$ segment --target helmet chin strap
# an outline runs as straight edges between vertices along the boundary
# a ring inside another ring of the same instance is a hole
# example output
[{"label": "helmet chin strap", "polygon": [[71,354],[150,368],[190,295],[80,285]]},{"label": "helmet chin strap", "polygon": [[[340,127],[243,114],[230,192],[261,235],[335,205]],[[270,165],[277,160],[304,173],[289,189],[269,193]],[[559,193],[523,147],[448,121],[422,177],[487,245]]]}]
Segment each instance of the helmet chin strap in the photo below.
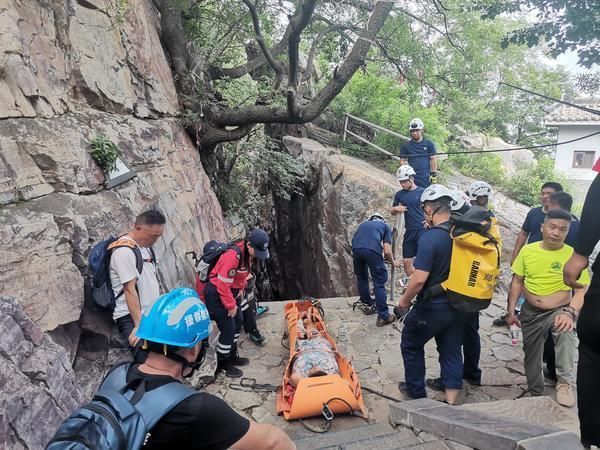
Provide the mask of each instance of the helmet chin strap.
[{"label": "helmet chin strap", "polygon": [[[176,353],[166,353],[162,355],[169,359],[182,365],[181,372],[181,378],[188,378],[192,377],[195,371],[199,369],[203,362],[205,358],[206,352],[207,347],[206,340],[203,339],[199,354],[194,362],[190,362],[182,356]],[[185,369],[191,369],[188,374],[184,374]]]}]

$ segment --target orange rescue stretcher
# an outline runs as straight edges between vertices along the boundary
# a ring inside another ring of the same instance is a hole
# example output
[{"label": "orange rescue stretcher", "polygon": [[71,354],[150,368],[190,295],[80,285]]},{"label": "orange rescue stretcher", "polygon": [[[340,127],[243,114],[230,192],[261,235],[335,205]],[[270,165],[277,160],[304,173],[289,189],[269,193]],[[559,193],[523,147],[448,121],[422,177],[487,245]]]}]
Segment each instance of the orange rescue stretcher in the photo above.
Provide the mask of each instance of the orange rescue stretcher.
[{"label": "orange rescue stretcher", "polygon": [[[324,320],[319,310],[310,299],[291,302],[285,305],[284,312],[289,340],[290,356],[283,377],[283,382],[277,393],[277,405],[278,413],[283,415],[286,420],[300,419],[315,416],[326,415],[326,411],[335,414],[353,414],[359,411],[364,418],[368,418],[368,412],[364,404],[360,383],[358,377],[349,360],[337,351],[336,342],[327,332]],[[303,378],[299,382],[295,389],[289,381],[295,359],[300,355],[296,348],[298,321],[305,313],[307,317],[319,331],[331,344],[339,369],[339,374],[334,374]]]}]

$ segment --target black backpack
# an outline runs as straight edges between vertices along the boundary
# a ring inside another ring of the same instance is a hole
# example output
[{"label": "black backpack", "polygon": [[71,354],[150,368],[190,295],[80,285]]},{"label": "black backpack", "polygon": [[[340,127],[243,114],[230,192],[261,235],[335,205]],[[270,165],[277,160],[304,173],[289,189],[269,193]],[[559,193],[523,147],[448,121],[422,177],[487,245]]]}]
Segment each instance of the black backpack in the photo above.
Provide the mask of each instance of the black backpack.
[{"label": "black backpack", "polygon": [[[122,239],[112,236],[96,244],[91,250],[88,259],[88,265],[90,269],[90,274],[89,274],[92,298],[95,304],[104,309],[114,311],[116,299],[123,294],[123,289],[115,297],[110,278],[110,259],[113,250],[123,247],[129,248],[134,252],[136,259],[136,268],[138,273],[142,273],[144,261],[140,250],[134,241],[127,239]],[[153,263],[157,263],[153,249],[150,247],[151,258]]]},{"label": "black backpack", "polygon": [[151,430],[162,417],[183,400],[197,393],[194,389],[176,381],[164,385],[148,392],[145,391],[145,384],[143,380],[134,388],[127,383],[126,378],[131,363],[124,363],[111,369],[91,402],[74,411],[60,426],[55,435],[47,445],[45,450],[86,450],[90,449],[131,450],[138,450],[144,445]]},{"label": "black backpack", "polygon": [[210,274],[212,270],[222,254],[229,249],[234,249],[237,253],[239,262],[238,265],[238,270],[242,262],[242,252],[240,248],[233,243],[223,243],[215,240],[211,240],[204,245],[202,255],[196,266],[196,270],[200,281],[206,283],[211,278]]}]

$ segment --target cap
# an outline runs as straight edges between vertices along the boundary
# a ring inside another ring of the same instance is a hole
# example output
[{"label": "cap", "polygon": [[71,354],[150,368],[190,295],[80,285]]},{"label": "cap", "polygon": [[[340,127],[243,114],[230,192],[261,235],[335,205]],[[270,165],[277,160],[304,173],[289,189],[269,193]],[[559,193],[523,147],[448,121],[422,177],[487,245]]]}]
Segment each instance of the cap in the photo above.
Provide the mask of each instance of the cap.
[{"label": "cap", "polygon": [[269,242],[269,237],[267,233],[263,230],[259,228],[254,228],[250,233],[247,240],[253,248],[256,256],[259,260],[263,261],[269,258],[268,246]]}]

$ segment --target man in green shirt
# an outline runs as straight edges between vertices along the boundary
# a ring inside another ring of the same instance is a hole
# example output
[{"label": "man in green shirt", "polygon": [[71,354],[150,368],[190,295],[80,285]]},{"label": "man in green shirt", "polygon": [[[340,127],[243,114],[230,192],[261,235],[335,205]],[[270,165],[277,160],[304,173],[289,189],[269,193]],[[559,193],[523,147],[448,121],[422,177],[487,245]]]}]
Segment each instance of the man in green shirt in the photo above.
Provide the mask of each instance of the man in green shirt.
[{"label": "man in green shirt", "polygon": [[[525,245],[519,253],[512,265],[513,277],[508,299],[508,312],[506,323],[510,326],[514,324],[521,325],[523,334],[523,347],[525,355],[525,369],[529,390],[534,395],[542,395],[544,390],[544,381],[542,369],[542,355],[546,336],[552,330],[556,355],[556,370],[557,374],[556,399],[559,404],[570,407],[576,403],[571,385],[574,381],[574,363],[576,351],[575,323],[583,303],[584,294],[590,281],[588,272],[584,271],[578,281],[585,287],[573,290],[563,282],[562,272],[564,265],[573,253],[573,248],[563,243],[571,223],[571,214],[561,209],[548,211],[541,227],[543,241]],[[522,290],[526,299],[518,318],[515,314],[515,306]]]}]

